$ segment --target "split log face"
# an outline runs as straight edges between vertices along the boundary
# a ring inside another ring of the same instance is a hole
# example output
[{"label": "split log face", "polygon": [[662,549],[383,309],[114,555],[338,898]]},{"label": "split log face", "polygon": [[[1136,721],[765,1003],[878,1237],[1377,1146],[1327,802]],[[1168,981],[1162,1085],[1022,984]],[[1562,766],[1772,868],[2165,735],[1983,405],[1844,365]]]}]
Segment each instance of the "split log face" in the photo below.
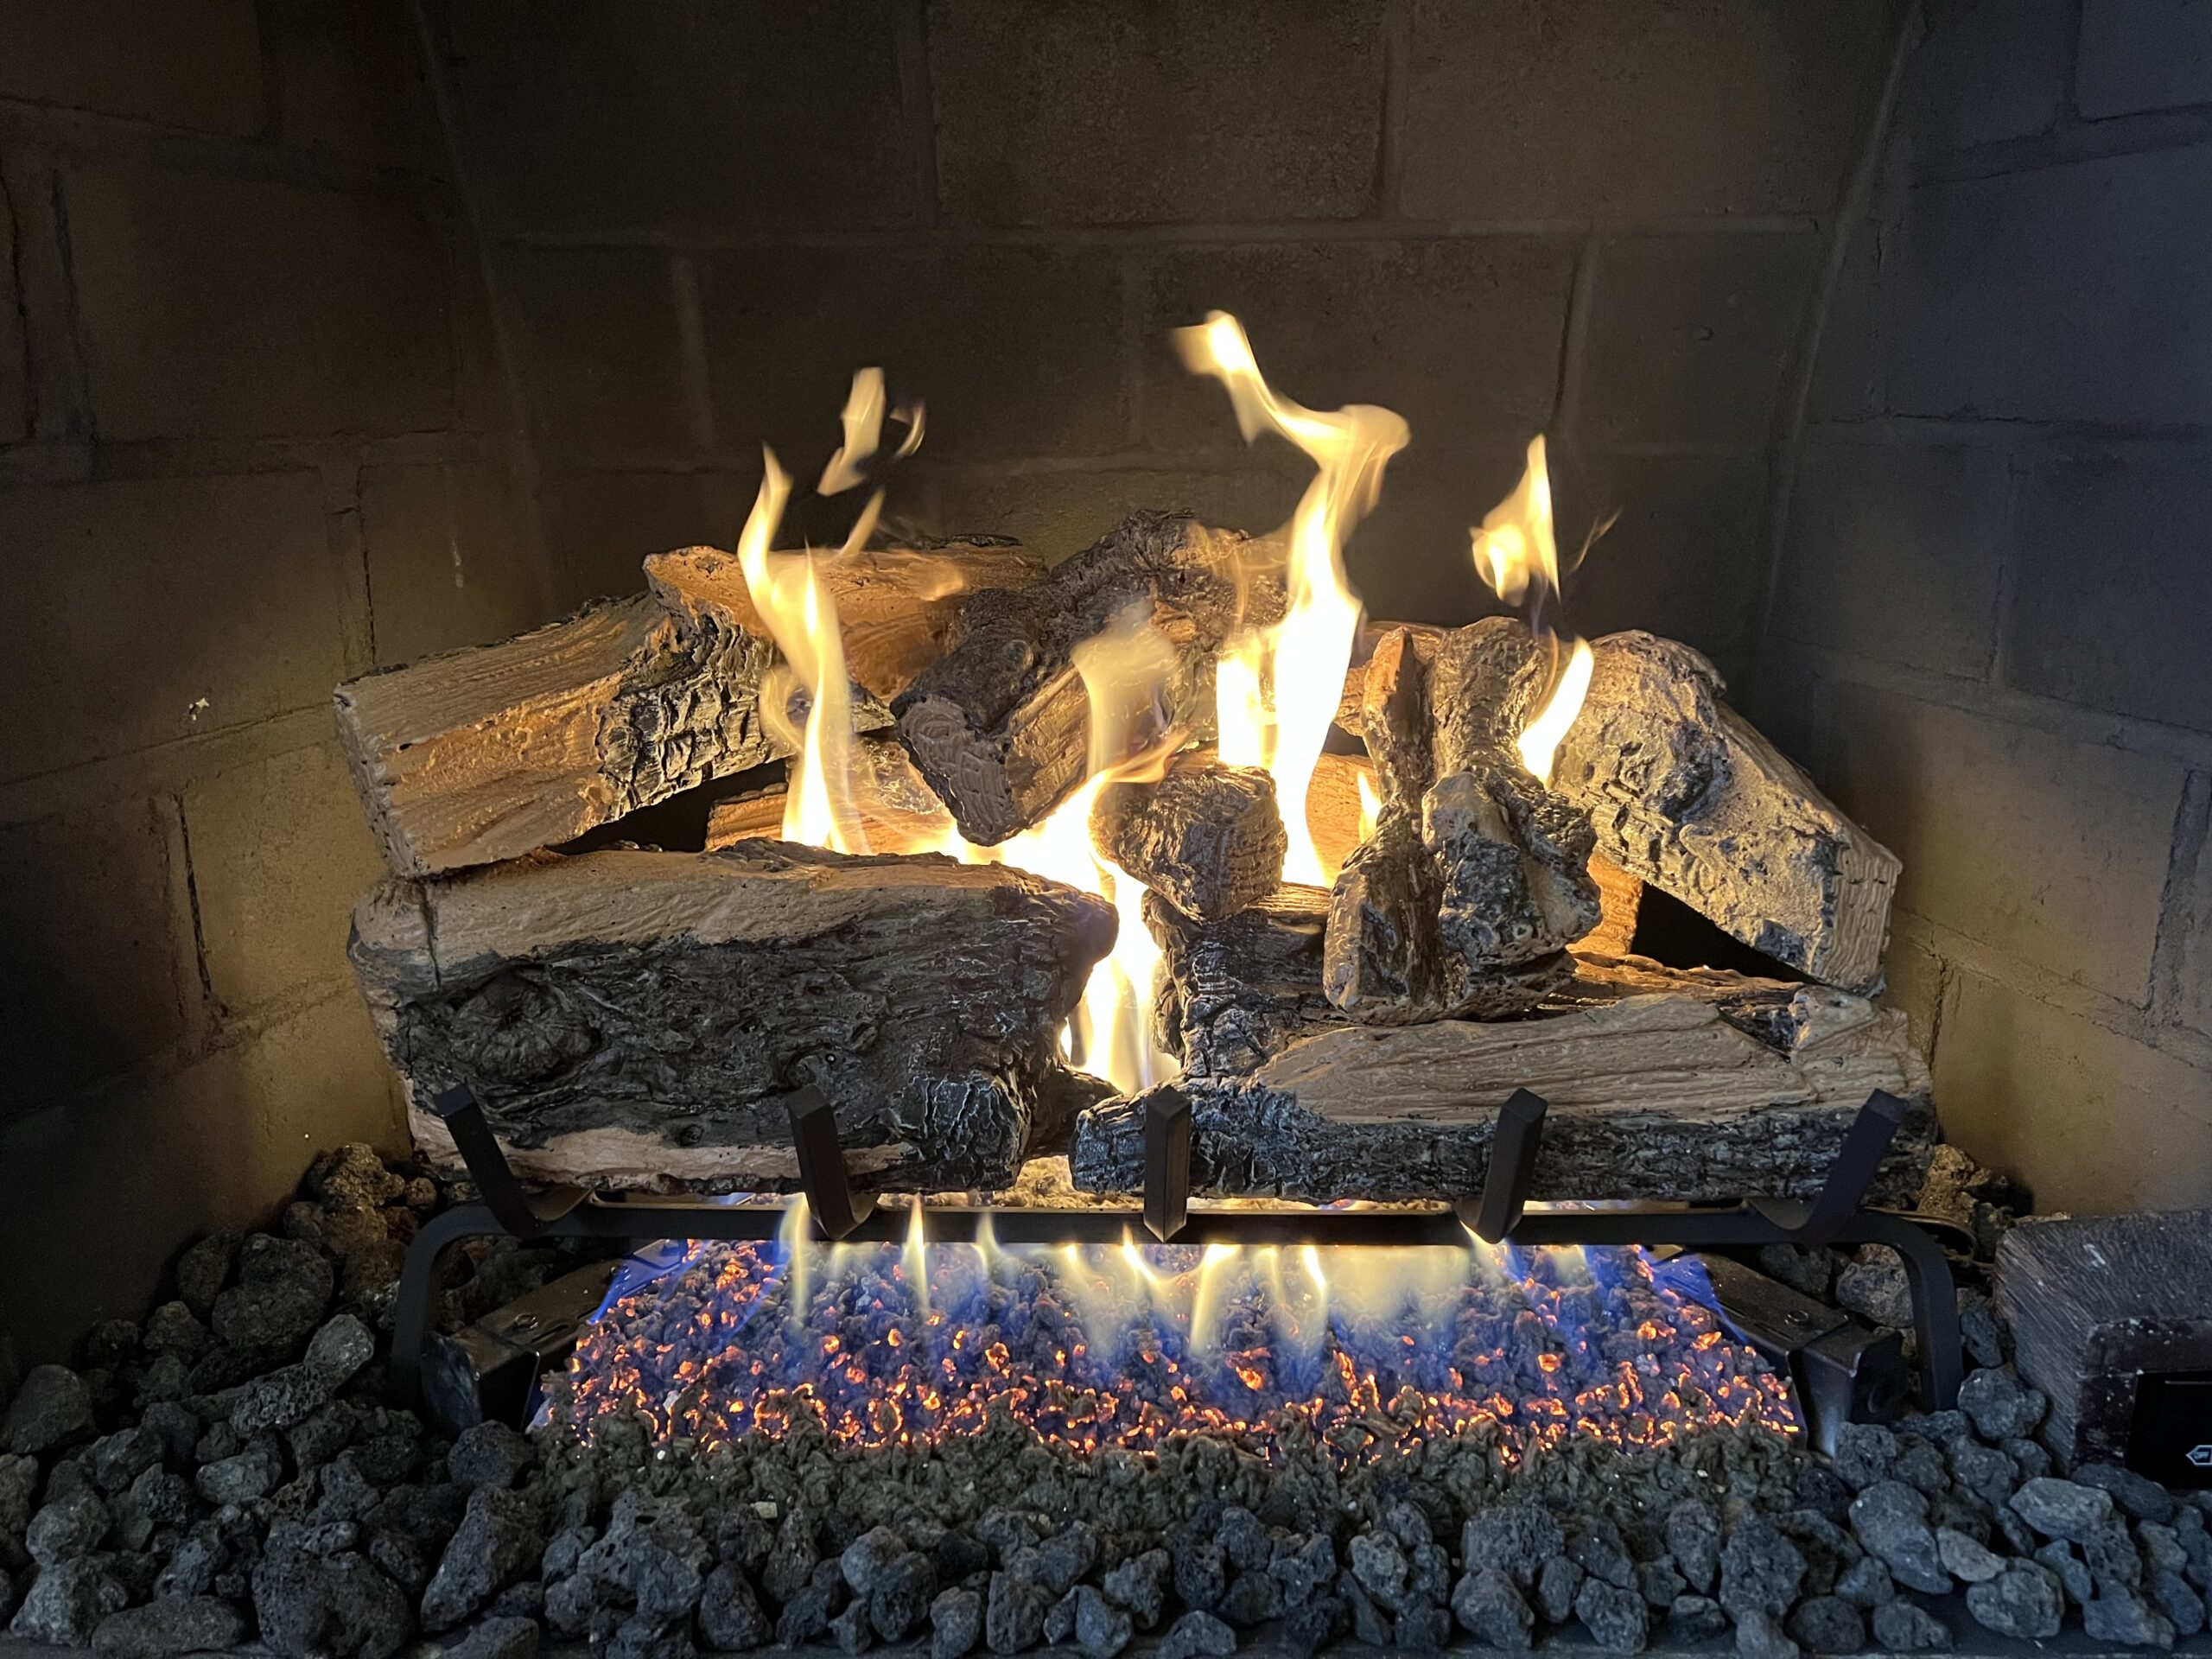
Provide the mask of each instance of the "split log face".
[{"label": "split log face", "polygon": [[1433,855],[1444,877],[1436,925],[1446,957],[1476,976],[1492,966],[1510,967],[1557,952],[1595,927],[1601,915],[1601,899],[1586,868],[1595,839],[1587,817],[1512,761],[1473,758],[1463,768],[1440,778],[1422,799],[1422,839]]},{"label": "split log face", "polygon": [[1516,618],[1490,616],[1449,634],[1440,642],[1427,677],[1435,773],[1441,777],[1482,761],[1517,755],[1517,739],[1541,708],[1549,677],[1549,658],[1526,626]]},{"label": "split log face", "polygon": [[[1455,1198],[1479,1192],[1499,1109],[1515,1089],[1531,1088],[1551,1104],[1532,1191],[1536,1198],[1719,1199],[1751,1193],[1806,1196],[1818,1188],[1866,1095],[1884,1088],[1917,1104],[1875,1185],[1877,1198],[1899,1201],[1916,1190],[1935,1134],[1925,1069],[1906,1037],[1903,1016],[1823,987],[1795,989],[1783,1048],[1767,1046],[1728,1021],[1712,1003],[1681,995],[1637,995],[1601,1008],[1505,1024],[1446,1021],[1388,1030],[1349,1027],[1301,1040],[1244,1079],[1185,1081],[1193,1111],[1193,1190],[1307,1200]],[[1096,1107],[1079,1121],[1071,1165],[1076,1185],[1092,1191],[1135,1191],[1143,1182],[1142,1125],[1147,1096]]]},{"label": "split log face", "polygon": [[[466,1081],[524,1172],[593,1185],[752,1189],[787,1185],[796,1174],[783,1102],[809,1082],[830,1096],[855,1165],[874,1185],[930,1190],[990,1185],[1011,1179],[1023,1156],[1058,1030],[1115,935],[1114,912],[1103,901],[1010,868],[963,866],[938,855],[855,857],[757,841],[706,855],[617,850],[568,857],[548,855],[453,878],[382,881],[357,906],[350,954],[382,1040],[415,1100]],[[413,1115],[417,1140],[449,1160],[449,1140],[419,1105]]]},{"label": "split log face", "polygon": [[1349,1019],[1394,1020],[1423,1017],[1443,1001],[1438,912],[1442,902],[1442,874],[1421,836],[1417,819],[1394,802],[1384,806],[1370,835],[1353,853],[1341,870],[1330,894],[1322,981],[1327,1001]]},{"label": "split log face", "polygon": [[1597,640],[1593,677],[1586,705],[1561,745],[1554,786],[1591,814],[1600,852],[1621,868],[1682,900],[1744,944],[1816,980],[1862,992],[1877,988],[1899,861],[1833,806],[1801,772],[1719,697],[1723,682],[1710,663],[1691,648],[1640,632]]},{"label": "split log face", "polygon": [[1154,1006],[1155,1031],[1162,1047],[1179,1057],[1186,1077],[1226,1077],[1249,1072],[1303,1036],[1344,1024],[1321,990],[1323,944],[1329,900],[1318,888],[1287,885],[1226,921],[1198,923],[1154,893],[1144,900],[1145,923],[1164,954]]},{"label": "split log face", "polygon": [[[1017,590],[1040,581],[1047,567],[1013,544],[957,543],[934,549],[864,550],[817,563],[821,581],[836,605],[849,677],[870,696],[887,703],[943,653],[962,607],[978,590]],[[766,639],[770,632],[755,607],[736,556],[710,547],[691,547],[647,557],[644,569],[649,586],[662,605],[696,630]]]},{"label": "split log face", "polygon": [[1363,678],[1357,729],[1363,737],[1376,772],[1379,795],[1384,804],[1414,810],[1435,775],[1429,725],[1427,670],[1411,630],[1400,628],[1387,632],[1375,648]]},{"label": "split log face", "polygon": [[1160,725],[1196,730],[1210,710],[1211,664],[1224,641],[1241,627],[1277,620],[1282,605],[1280,562],[1242,534],[1208,529],[1186,516],[1141,512],[1027,591],[979,594],[958,611],[945,655],[921,673],[893,704],[903,741],[969,841],[991,846],[1039,822],[1072,791],[1089,771],[1089,698],[1072,662],[1076,646],[1101,634],[1132,606],[1148,607],[1154,625],[1171,641],[1179,665],[1160,693]]},{"label": "split log face", "polygon": [[1193,753],[1175,756],[1157,781],[1109,784],[1098,792],[1089,823],[1092,843],[1105,857],[1195,920],[1224,920],[1274,892],[1281,884],[1287,841],[1271,775],[1261,769],[1224,766],[1211,756]]}]

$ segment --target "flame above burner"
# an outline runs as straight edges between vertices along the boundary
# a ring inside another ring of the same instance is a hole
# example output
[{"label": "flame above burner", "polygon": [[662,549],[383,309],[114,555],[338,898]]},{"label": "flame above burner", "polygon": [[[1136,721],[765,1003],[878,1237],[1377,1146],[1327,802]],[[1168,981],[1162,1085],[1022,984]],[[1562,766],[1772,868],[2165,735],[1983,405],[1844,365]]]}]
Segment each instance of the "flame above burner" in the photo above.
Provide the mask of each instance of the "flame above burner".
[{"label": "flame above burner", "polygon": [[1548,785],[1558,749],[1583,705],[1594,669],[1594,656],[1587,642],[1577,636],[1566,646],[1549,614],[1561,596],[1553,500],[1545,439],[1540,435],[1529,441],[1524,474],[1514,491],[1487,514],[1480,526],[1470,531],[1473,562],[1481,578],[1506,604],[1525,604],[1528,626],[1552,655],[1545,696],[1519,735],[1517,746],[1523,766],[1541,781]]},{"label": "flame above burner", "polygon": [[579,1346],[552,1408],[555,1419],[582,1433],[611,1413],[642,1414],[658,1433],[710,1447],[810,1419],[852,1446],[925,1445],[1009,1419],[1076,1451],[1156,1449],[1190,1432],[1230,1437],[1270,1459],[1287,1446],[1324,1445],[1344,1465],[1462,1432],[1491,1434],[1508,1461],[1574,1437],[1630,1447],[1662,1446],[1716,1425],[1796,1432],[1787,1385],[1752,1352],[1729,1341],[1707,1310],[1657,1285],[1635,1252],[1207,1247],[1098,1246],[1010,1250],[990,1246],[825,1246],[796,1243],[796,1224],[779,1245],[700,1243],[673,1276],[616,1300]]}]

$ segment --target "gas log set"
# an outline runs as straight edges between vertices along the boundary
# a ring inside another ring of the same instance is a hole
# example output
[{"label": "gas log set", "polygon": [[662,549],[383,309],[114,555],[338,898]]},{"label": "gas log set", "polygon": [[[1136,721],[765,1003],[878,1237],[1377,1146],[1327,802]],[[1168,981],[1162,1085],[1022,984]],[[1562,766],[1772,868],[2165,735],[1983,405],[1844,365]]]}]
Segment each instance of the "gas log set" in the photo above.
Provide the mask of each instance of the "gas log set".
[{"label": "gas log set", "polygon": [[[388,873],[355,909],[351,960],[410,1104],[420,1162],[394,1168],[358,1147],[321,1159],[276,1234],[202,1241],[148,1320],[104,1326],[83,1369],[33,1371],[0,1421],[0,1592],[17,1634],[143,1659],[261,1640],[279,1653],[385,1659],[428,1637],[473,1659],[528,1659],[542,1640],[587,1640],[626,1659],[686,1659],[696,1650],[926,1642],[933,1659],[1052,1646],[1192,1659],[1251,1643],[1525,1649],[1571,1630],[1611,1652],[1732,1640],[1746,1659],[2055,1637],[2070,1618],[2105,1646],[2170,1646],[2205,1629],[2212,1508],[2123,1466],[2140,1373],[2212,1366],[2212,1323],[2188,1294],[2116,1287],[2088,1265],[2122,1249],[2162,1263],[2158,1285],[2212,1283],[2201,1228],[2014,1221],[2014,1193],[1936,1141],[1929,1076],[1897,1014],[1875,1005],[1897,863],[1729,705],[1710,662],[1654,635],[1567,633],[1545,450],[1471,541],[1474,568],[1519,614],[1451,629],[1363,620],[1341,556],[1408,429],[1386,410],[1306,410],[1268,388],[1236,321],[1218,313],[1179,340],[1191,367],[1223,381],[1244,434],[1287,439],[1315,468],[1291,524],[1262,538],[1148,510],[1052,569],[999,539],[881,545],[886,483],[923,426],[863,372],[819,491],[867,493],[842,550],[777,550],[790,481],[774,459],[734,552],[690,547],[645,560],[645,588],[528,635],[356,679],[337,691],[340,726]],[[1636,955],[1640,908],[1649,896],[1701,917],[1755,974]],[[683,797],[705,816],[701,845],[646,847],[639,812]]]}]

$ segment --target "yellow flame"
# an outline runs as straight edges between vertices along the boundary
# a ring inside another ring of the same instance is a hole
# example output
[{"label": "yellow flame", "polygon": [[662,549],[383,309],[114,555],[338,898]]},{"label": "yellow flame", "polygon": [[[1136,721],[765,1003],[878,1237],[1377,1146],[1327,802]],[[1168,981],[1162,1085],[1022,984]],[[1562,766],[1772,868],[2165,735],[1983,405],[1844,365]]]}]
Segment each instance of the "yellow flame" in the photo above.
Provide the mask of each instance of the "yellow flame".
[{"label": "yellow flame", "polygon": [[1381,805],[1380,797],[1369,775],[1363,771],[1355,775],[1359,801],[1358,842],[1364,842],[1372,836],[1378,822]]},{"label": "yellow flame", "polygon": [[1540,434],[1529,442],[1524,474],[1512,493],[1486,514],[1482,524],[1470,532],[1473,561],[1480,578],[1507,604],[1526,604],[1529,626],[1552,654],[1552,671],[1546,695],[1517,737],[1517,747],[1524,766],[1541,781],[1548,785],[1558,749],[1583,704],[1595,664],[1590,645],[1577,636],[1560,663],[1560,637],[1548,617],[1547,606],[1560,594],[1554,513],[1545,438]]},{"label": "yellow flame", "polygon": [[1247,442],[1272,430],[1308,455],[1318,469],[1290,523],[1285,615],[1279,625],[1235,642],[1217,671],[1220,752],[1225,759],[1255,755],[1274,776],[1290,842],[1284,876],[1290,882],[1328,886],[1333,879],[1313,845],[1302,804],[1338,703],[1362,608],[1346,581],[1342,557],[1344,541],[1377,499],[1387,461],[1410,440],[1404,419],[1374,405],[1351,405],[1330,414],[1309,410],[1274,393],[1262,376],[1247,336],[1235,316],[1216,310],[1202,326],[1175,331],[1185,365],[1224,382]]}]

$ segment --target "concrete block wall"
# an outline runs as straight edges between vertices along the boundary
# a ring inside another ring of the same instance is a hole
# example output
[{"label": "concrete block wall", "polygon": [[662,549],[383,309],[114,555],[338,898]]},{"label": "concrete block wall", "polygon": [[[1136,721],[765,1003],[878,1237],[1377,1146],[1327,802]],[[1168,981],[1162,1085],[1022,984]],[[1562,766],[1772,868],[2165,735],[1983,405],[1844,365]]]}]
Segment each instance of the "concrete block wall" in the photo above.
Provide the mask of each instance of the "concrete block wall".
[{"label": "concrete block wall", "polygon": [[[1286,518],[1306,470],[1283,447],[1244,448],[1219,388],[1180,369],[1166,334],[1217,306],[1239,313],[1278,388],[1310,406],[1380,402],[1408,416],[1414,434],[1350,562],[1371,612],[1455,622],[1488,607],[1466,556],[1466,530],[1512,486],[1529,436],[1548,429],[1567,532],[1621,510],[1586,571],[1572,613],[1588,632],[1640,623],[1669,629],[1740,665],[1754,632],[1772,457],[1837,211],[1892,54],[1899,8],[1861,0],[1711,0],[1619,8],[1550,0],[1190,0],[1040,7],[1018,0],[866,0],[825,10],[724,0],[590,0],[549,12],[527,0],[446,0],[443,16],[464,152],[494,245],[494,295],[512,339],[542,472],[545,529],[564,600],[634,586],[637,557],[674,541],[732,537],[755,490],[764,440],[803,478],[820,468],[852,369],[873,362],[929,405],[928,438],[890,508],[923,529],[1011,532],[1055,557],[1084,545],[1133,505],[1187,506],[1256,531]],[[796,527],[823,539],[840,535],[850,505],[807,517]]]},{"label": "concrete block wall", "polygon": [[168,1254],[198,1230],[263,1217],[317,1149],[348,1138],[400,1142],[393,1089],[342,961],[349,908],[379,868],[334,741],[328,695],[338,679],[434,650],[497,638],[546,618],[552,601],[463,194],[455,188],[422,32],[405,0],[86,0],[0,7],[0,1323],[28,1359],[59,1356],[92,1320],[142,1308]]},{"label": "concrete block wall", "polygon": [[1853,233],[1822,331],[1802,442],[1786,454],[1770,599],[1758,652],[1754,709],[1904,861],[1890,976],[1933,1055],[1938,1103],[1949,1136],[2030,1180],[2043,1205],[2089,1211],[2212,1201],[2212,860],[2204,852],[2212,791],[2212,11],[2177,0],[1930,0],[1882,172]]}]

